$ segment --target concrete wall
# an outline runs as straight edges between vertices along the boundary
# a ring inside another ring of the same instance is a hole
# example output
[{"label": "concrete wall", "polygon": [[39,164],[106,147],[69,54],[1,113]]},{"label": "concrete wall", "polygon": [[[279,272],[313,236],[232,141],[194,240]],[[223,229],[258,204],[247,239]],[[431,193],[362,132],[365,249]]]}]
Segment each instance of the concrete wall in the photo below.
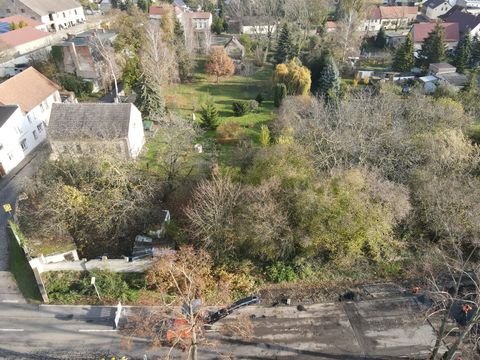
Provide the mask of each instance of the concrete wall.
[{"label": "concrete wall", "polygon": [[0,161],[6,174],[8,173],[24,159],[26,154],[22,149],[20,143],[20,136],[28,124],[23,124],[26,120],[19,107],[0,129],[0,144],[3,146],[0,150]]},{"label": "concrete wall", "polygon": [[54,140],[50,139],[50,143],[55,158],[63,154],[77,155],[98,154],[102,154],[109,153],[114,154],[126,159],[130,159],[131,157],[127,138],[110,141],[90,139],[66,140]]},{"label": "concrete wall", "polygon": [[129,125],[128,142],[130,155],[133,159],[137,158],[140,153],[145,142],[144,132],[142,118],[140,111],[134,106],[132,106],[131,109],[130,121]]}]

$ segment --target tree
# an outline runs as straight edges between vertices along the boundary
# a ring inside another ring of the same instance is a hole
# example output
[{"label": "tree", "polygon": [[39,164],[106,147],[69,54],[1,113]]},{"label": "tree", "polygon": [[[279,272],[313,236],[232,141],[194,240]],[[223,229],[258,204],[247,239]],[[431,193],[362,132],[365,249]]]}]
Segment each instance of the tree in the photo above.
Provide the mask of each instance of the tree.
[{"label": "tree", "polygon": [[438,23],[437,23],[434,29],[425,39],[420,51],[420,62],[422,66],[426,68],[432,63],[438,63],[444,61],[446,57],[446,53],[445,32],[444,28]]},{"label": "tree", "polygon": [[311,76],[310,72],[307,68],[302,65],[298,58],[294,58],[286,63],[276,65],[273,75],[274,84],[283,84],[287,87],[287,91],[288,95],[306,95],[309,93],[311,84]]},{"label": "tree", "polygon": [[265,125],[261,125],[259,139],[260,144],[264,147],[270,145],[270,140],[271,142],[270,136],[270,132],[267,126]]},{"label": "tree", "polygon": [[406,38],[405,42],[399,46],[395,53],[393,61],[392,67],[395,71],[404,72],[409,72],[413,68],[415,63],[414,60],[414,46],[413,39],[410,33]]},{"label": "tree", "polygon": [[281,104],[283,100],[287,95],[287,88],[285,84],[281,83],[277,83],[274,88],[274,103],[275,107],[280,107]]},{"label": "tree", "polygon": [[467,66],[471,63],[472,43],[471,39],[470,32],[467,31],[462,37],[456,48],[455,53],[454,64],[456,67],[458,72],[463,74]]},{"label": "tree", "polygon": [[320,74],[319,79],[319,84],[318,89],[320,94],[324,96],[327,99],[331,99],[335,98],[339,94],[340,88],[340,83],[339,72],[334,60],[332,56],[328,56],[325,62],[326,63]]},{"label": "tree", "polygon": [[284,63],[292,59],[298,55],[298,49],[294,41],[293,36],[287,23],[284,23],[280,32],[279,38],[278,38],[276,51],[274,56],[276,64]]},{"label": "tree", "polygon": [[216,107],[211,98],[210,97],[202,108],[200,112],[201,118],[201,126],[206,129],[213,130],[218,126],[219,118],[218,112]]},{"label": "tree", "polygon": [[340,61],[344,63],[349,55],[349,54],[358,52],[360,38],[359,38],[357,30],[361,23],[363,17],[365,16],[366,12],[364,8],[365,4],[365,0],[346,0],[337,2],[336,14],[338,27],[337,31],[338,35],[335,39],[335,43],[338,43],[339,57]]},{"label": "tree", "polygon": [[178,66],[178,72],[179,78],[182,83],[189,81],[192,75],[194,69],[195,63],[193,55],[191,49],[187,49],[185,42],[185,36],[182,25],[179,20],[175,16],[174,31],[173,29],[174,37],[174,44],[175,50]]},{"label": "tree", "polygon": [[383,49],[386,47],[387,43],[387,39],[385,31],[383,27],[383,25],[378,32],[376,37],[375,40],[375,47],[378,49]]},{"label": "tree", "polygon": [[162,95],[162,89],[158,85],[156,81],[153,81],[143,72],[133,88],[137,96],[135,102],[135,104],[142,113],[143,117],[160,117],[164,115],[165,111],[165,101]]},{"label": "tree", "polygon": [[151,2],[150,0],[138,0],[137,3],[137,7],[143,11],[143,12],[148,13]]},{"label": "tree", "polygon": [[221,17],[217,16],[216,15],[213,19],[212,26],[212,31],[218,35],[220,35],[224,30],[224,21]]},{"label": "tree", "polygon": [[480,39],[477,33],[473,39],[472,43],[471,56],[470,61],[471,59],[471,65],[474,66],[478,66],[478,65],[480,62]]},{"label": "tree", "polygon": [[216,82],[218,83],[220,77],[233,75],[235,71],[235,66],[232,59],[228,55],[223,47],[214,47],[210,52],[206,65],[206,70],[207,74],[216,76]]}]

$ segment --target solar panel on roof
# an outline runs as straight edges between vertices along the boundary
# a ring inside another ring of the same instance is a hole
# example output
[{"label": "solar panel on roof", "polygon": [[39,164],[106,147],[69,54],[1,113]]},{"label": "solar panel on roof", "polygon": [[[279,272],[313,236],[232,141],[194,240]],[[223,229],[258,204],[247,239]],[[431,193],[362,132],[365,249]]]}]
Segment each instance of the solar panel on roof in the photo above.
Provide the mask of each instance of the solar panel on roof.
[{"label": "solar panel on roof", "polygon": [[2,34],[10,31],[11,30],[10,28],[10,24],[8,23],[7,23],[0,22],[0,34]]}]

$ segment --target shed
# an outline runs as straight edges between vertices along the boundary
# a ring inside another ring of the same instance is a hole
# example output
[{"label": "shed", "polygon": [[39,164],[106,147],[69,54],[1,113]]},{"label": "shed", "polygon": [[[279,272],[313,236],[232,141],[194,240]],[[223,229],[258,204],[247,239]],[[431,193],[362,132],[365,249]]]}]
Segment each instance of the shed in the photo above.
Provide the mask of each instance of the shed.
[{"label": "shed", "polygon": [[224,46],[226,52],[229,57],[235,60],[243,60],[243,59],[245,55],[245,49],[244,47],[236,37],[237,36],[233,36]]}]

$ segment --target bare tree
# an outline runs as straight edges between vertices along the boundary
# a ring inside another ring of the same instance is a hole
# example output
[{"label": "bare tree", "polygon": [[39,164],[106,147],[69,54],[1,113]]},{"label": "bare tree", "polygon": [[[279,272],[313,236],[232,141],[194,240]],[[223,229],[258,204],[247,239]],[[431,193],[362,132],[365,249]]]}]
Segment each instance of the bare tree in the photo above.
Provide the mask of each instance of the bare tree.
[{"label": "bare tree", "polygon": [[[109,44],[108,44],[98,36],[95,33],[91,42],[100,58],[105,62],[107,70],[105,69],[100,69],[100,73],[106,89],[110,88],[110,79],[112,79],[114,83],[115,93],[115,102],[120,102],[118,84],[117,80],[120,69],[116,60],[116,56],[113,47]],[[106,74],[110,74],[112,76],[106,76]]]}]

